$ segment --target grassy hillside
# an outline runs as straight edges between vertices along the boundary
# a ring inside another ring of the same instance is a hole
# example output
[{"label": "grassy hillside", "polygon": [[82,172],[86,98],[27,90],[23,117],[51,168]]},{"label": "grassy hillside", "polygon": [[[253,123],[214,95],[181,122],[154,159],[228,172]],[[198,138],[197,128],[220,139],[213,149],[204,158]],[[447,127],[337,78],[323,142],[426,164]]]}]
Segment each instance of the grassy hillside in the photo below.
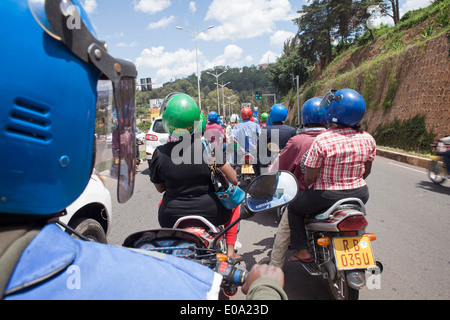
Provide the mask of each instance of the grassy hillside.
[{"label": "grassy hillside", "polygon": [[[419,52],[432,38],[449,36],[449,0],[435,2],[427,8],[408,12],[396,26],[387,26],[383,25],[373,30],[374,40],[368,31],[361,37],[356,44],[338,56],[327,66],[322,71],[316,68],[311,79],[300,88],[300,106],[308,99],[315,96],[322,96],[330,89],[350,88],[354,89],[362,94],[369,110],[375,111],[382,116],[387,113],[392,106],[398,90],[411,62],[411,47],[417,47]],[[408,140],[408,149],[417,149],[428,148],[429,141],[433,142],[434,134],[426,129],[425,122],[412,119],[414,129],[419,131],[419,136],[424,134],[427,138],[419,138],[424,141],[418,146],[412,145]],[[285,98],[284,102],[290,110],[288,118],[293,126],[297,122],[296,93],[292,91]],[[369,120],[365,119],[365,125],[372,133],[382,130],[378,127],[370,126]],[[400,147],[407,144],[396,140],[394,147]],[[390,123],[383,123],[384,130],[389,130]],[[405,130],[411,130],[411,125],[404,123]],[[399,129],[397,118],[392,125]],[[411,140],[409,134],[402,134],[405,138]],[[384,140],[389,142],[389,138]]]}]

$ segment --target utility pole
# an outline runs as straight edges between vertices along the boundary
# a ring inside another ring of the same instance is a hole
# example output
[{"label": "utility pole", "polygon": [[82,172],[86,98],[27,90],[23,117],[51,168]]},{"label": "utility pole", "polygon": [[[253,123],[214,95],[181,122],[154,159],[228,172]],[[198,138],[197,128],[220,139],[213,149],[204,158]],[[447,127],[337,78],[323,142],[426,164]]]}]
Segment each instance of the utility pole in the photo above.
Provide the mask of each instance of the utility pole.
[{"label": "utility pole", "polygon": [[205,72],[207,73],[215,77],[216,77],[217,93],[217,109],[220,116],[220,111],[219,94],[219,87],[218,80],[219,76],[228,71],[226,70],[219,74],[217,74],[217,70],[216,69],[216,74],[211,73],[209,72]]}]

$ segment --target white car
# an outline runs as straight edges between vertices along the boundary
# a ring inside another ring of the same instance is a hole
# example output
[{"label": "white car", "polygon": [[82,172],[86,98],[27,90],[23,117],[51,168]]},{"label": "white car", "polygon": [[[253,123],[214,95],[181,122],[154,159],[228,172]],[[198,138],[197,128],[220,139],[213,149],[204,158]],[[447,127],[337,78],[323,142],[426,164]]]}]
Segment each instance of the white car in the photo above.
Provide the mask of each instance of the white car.
[{"label": "white car", "polygon": [[103,243],[107,243],[107,236],[110,230],[112,215],[112,204],[110,192],[106,188],[102,179],[95,174],[92,174],[90,180],[83,193],[70,205],[66,209],[67,214],[59,218],[59,220],[90,240]]},{"label": "white car", "polygon": [[146,157],[149,165],[150,165],[152,158],[154,152],[157,147],[166,143],[168,139],[169,135],[165,130],[162,123],[162,117],[157,117],[153,122],[146,136],[146,143],[145,147],[146,151]]},{"label": "white car", "polygon": [[139,128],[136,128],[136,137],[138,144],[144,144],[145,142],[145,140],[146,134],[142,132]]}]

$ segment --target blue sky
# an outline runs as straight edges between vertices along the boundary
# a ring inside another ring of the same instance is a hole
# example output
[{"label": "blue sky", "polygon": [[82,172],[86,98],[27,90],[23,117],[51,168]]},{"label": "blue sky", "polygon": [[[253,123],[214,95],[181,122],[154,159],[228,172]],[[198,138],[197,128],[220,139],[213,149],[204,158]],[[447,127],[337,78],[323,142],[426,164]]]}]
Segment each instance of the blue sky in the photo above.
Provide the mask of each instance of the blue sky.
[{"label": "blue sky", "polygon": [[[192,32],[198,32],[212,25],[215,27],[197,35],[198,58],[200,71],[212,68],[219,65],[234,67],[251,66],[274,61],[282,52],[284,42],[295,34],[297,28],[291,20],[299,16],[297,12],[308,0],[80,0],[96,30],[98,38],[107,42],[110,52],[114,56],[131,60],[138,66],[138,78],[151,77],[155,87],[160,87],[163,83],[188,76],[196,72],[195,44],[193,35],[181,30],[177,30],[176,25]],[[430,0],[400,0],[401,15],[408,11],[429,5]]]}]

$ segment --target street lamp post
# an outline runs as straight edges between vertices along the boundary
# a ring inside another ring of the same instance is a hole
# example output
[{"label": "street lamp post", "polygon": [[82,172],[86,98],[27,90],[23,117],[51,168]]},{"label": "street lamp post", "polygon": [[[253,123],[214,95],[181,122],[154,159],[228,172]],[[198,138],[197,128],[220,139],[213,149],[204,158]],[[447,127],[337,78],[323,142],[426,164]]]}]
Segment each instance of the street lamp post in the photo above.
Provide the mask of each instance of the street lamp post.
[{"label": "street lamp post", "polygon": [[193,36],[194,36],[195,46],[196,59],[197,75],[198,89],[199,107],[201,110],[201,104],[200,85],[200,81],[199,68],[198,59],[197,40],[197,35],[209,29],[211,29],[215,27],[212,25],[198,32],[196,32],[196,28],[194,25],[194,32],[184,29],[181,27],[177,26],[176,29],[188,32],[189,33]]},{"label": "street lamp post", "polygon": [[228,82],[224,84],[220,84],[217,82],[216,84],[221,86],[222,90],[222,96],[223,100],[222,98],[223,104],[223,116],[225,120],[225,112],[226,114],[225,109],[224,96],[224,92],[223,88],[227,85],[231,83],[232,82]]},{"label": "street lamp post", "polygon": [[232,112],[231,111],[231,98],[235,97],[235,95],[231,95],[233,96],[226,96],[227,100],[228,98],[229,108],[229,116],[231,117]]},{"label": "street lamp post", "polygon": [[219,74],[217,74],[217,70],[216,69],[216,74],[211,73],[209,72],[205,72],[211,75],[216,77],[217,93],[217,107],[219,115],[220,115],[220,111],[219,94],[219,88],[218,79],[220,75],[221,75],[228,71],[226,70]]}]

